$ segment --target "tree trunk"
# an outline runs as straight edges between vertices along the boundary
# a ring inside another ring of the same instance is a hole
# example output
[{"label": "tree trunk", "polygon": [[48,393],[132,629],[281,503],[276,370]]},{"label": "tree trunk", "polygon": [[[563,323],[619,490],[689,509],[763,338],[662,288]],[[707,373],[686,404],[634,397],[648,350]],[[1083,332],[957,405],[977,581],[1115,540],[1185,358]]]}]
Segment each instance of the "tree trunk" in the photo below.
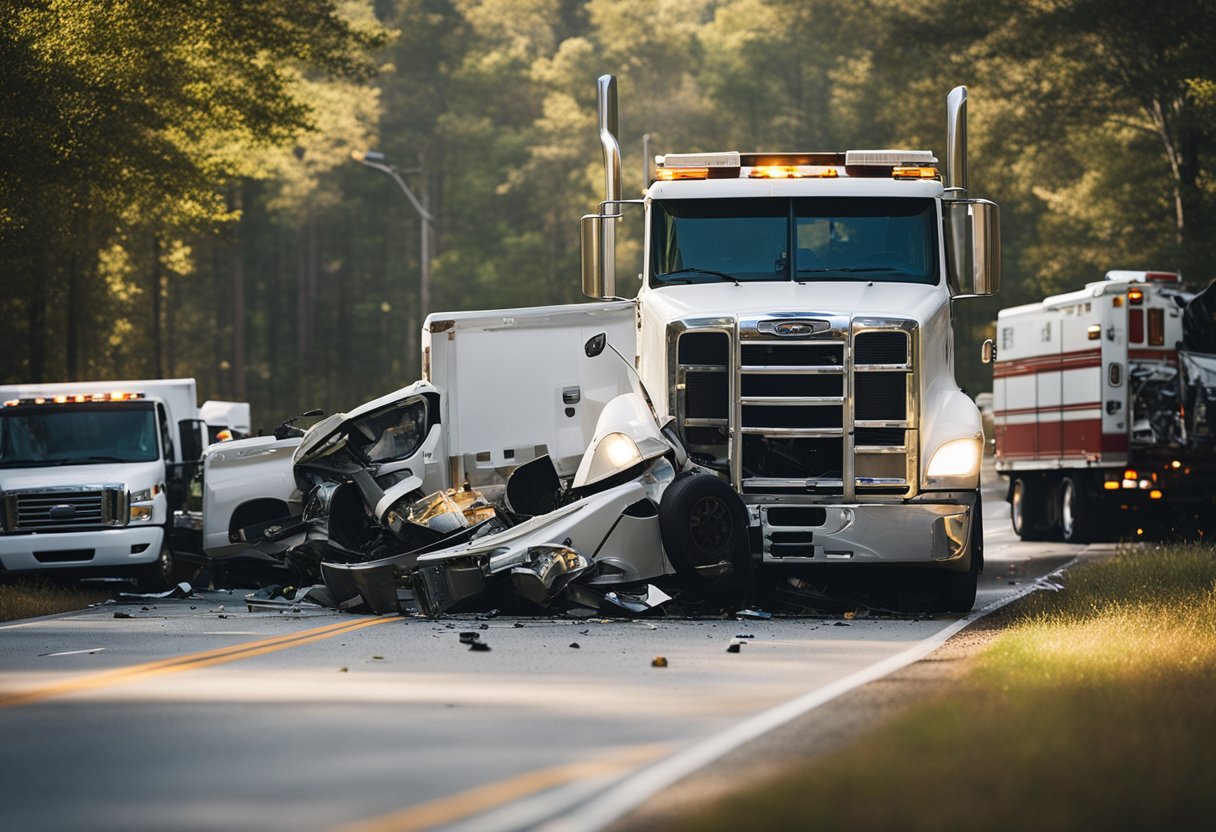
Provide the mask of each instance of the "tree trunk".
[{"label": "tree trunk", "polygon": [[222,324],[225,318],[225,296],[223,276],[225,272],[224,254],[225,246],[214,237],[209,244],[210,254],[210,284],[213,303],[211,323],[211,355],[208,364],[210,384],[209,388],[217,399],[227,396],[228,388],[223,370],[228,344]]},{"label": "tree trunk", "polygon": [[167,269],[164,274],[164,298],[163,302],[164,314],[165,369],[167,378],[176,378],[175,365],[175,298],[173,290],[174,282],[174,273]]},{"label": "tree trunk", "polygon": [[67,379],[71,381],[78,380],[77,356],[79,351],[79,273],[79,239],[72,244],[68,265],[66,307],[66,336],[65,340]]},{"label": "tree trunk", "polygon": [[162,346],[162,334],[161,330],[162,306],[161,244],[157,231],[152,232],[151,294],[152,308],[151,334],[153,361],[152,378],[164,378],[164,366]]},{"label": "tree trunk", "polygon": [[[232,299],[233,351],[232,369],[233,381],[233,388],[236,400],[247,401],[246,368],[246,359],[245,280],[241,230],[238,224],[231,252],[231,295]],[[241,185],[235,189],[235,208],[240,209],[243,203]]]},{"label": "tree trunk", "polygon": [[28,327],[29,337],[29,382],[45,382],[44,374],[46,369],[46,330],[49,271],[46,252],[37,252],[35,261],[36,266],[29,307]]}]

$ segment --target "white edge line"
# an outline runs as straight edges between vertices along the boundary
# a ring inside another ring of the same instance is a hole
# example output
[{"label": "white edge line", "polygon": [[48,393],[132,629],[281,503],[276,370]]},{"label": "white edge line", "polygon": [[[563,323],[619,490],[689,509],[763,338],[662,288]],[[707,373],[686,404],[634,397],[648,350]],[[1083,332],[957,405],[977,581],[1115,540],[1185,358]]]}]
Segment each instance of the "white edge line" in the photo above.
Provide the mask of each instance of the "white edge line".
[{"label": "white edge line", "polygon": [[82,654],[92,654],[106,650],[105,646],[92,648],[55,652],[43,654],[38,654],[38,657],[51,657],[68,656]]},{"label": "white edge line", "polygon": [[[564,814],[539,827],[537,832],[595,832],[630,812],[655,794],[690,775],[737,748],[861,686],[895,672],[925,657],[970,624],[1039,589],[1033,582],[1021,590],[969,614],[902,652],[855,673],[756,715],[716,735],[630,775],[575,810]],[[1075,557],[1054,571],[1065,571],[1080,559]]]}]

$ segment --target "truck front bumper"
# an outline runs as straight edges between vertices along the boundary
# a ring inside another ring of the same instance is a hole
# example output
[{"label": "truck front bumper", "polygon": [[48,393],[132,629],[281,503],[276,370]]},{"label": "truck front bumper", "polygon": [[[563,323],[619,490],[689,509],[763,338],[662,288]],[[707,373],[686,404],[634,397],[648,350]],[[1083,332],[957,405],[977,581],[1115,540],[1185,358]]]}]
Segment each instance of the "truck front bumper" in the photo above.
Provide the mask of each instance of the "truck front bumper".
[{"label": "truck front bumper", "polygon": [[960,570],[969,569],[971,562],[972,522],[979,502],[974,492],[940,492],[925,494],[915,500],[902,503],[865,503],[834,505],[811,505],[775,502],[750,505],[754,539],[758,525],[762,563],[791,565],[841,563],[938,565]]},{"label": "truck front bumper", "polygon": [[0,534],[0,567],[9,572],[59,569],[90,570],[142,565],[154,562],[159,558],[164,540],[164,529],[159,525],[83,531]]}]

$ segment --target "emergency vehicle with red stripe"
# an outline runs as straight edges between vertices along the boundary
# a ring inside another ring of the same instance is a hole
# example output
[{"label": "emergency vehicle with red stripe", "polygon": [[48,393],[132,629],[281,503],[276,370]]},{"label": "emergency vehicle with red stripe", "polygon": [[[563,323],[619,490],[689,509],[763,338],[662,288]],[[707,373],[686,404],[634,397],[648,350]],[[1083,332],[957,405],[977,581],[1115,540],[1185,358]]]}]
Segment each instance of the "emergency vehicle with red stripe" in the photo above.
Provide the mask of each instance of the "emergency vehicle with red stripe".
[{"label": "emergency vehicle with red stripe", "polygon": [[994,376],[995,463],[998,471],[1009,478],[1008,498],[1014,531],[1025,540],[1059,536],[1070,542],[1083,542],[1172,526],[1211,508],[1216,461],[1207,415],[1208,403],[1216,397],[1216,361],[1211,307],[1216,306],[1216,290],[1196,295],[1183,289],[1178,273],[1155,271],[1112,271],[1083,289],[1000,311],[996,325]]}]

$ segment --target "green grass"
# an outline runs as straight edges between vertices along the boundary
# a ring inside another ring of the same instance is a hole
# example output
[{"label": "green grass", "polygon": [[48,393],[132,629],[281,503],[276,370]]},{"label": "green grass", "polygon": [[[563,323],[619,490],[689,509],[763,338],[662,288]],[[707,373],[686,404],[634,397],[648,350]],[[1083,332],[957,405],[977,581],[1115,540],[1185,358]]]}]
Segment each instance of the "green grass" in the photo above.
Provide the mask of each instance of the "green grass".
[{"label": "green grass", "polygon": [[113,597],[113,591],[94,588],[59,584],[33,578],[0,583],[0,621],[14,620],[78,610]]},{"label": "green grass", "polygon": [[1216,549],[1201,546],[1129,548],[1108,561],[1071,570],[1064,592],[1033,594],[1011,617],[1010,627],[974,661],[962,682],[883,725],[844,752],[793,768],[785,779],[726,798],[683,823],[683,828],[701,830],[804,829],[861,830],[1035,829],[1040,830],[1207,828],[1216,816]]}]

